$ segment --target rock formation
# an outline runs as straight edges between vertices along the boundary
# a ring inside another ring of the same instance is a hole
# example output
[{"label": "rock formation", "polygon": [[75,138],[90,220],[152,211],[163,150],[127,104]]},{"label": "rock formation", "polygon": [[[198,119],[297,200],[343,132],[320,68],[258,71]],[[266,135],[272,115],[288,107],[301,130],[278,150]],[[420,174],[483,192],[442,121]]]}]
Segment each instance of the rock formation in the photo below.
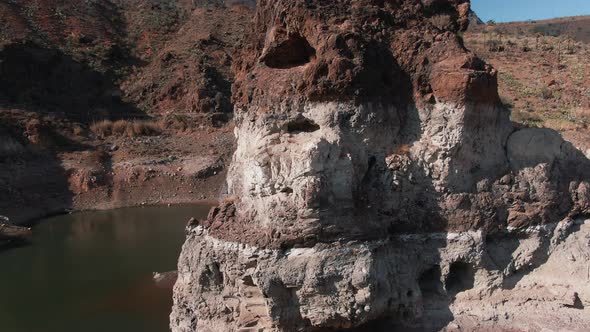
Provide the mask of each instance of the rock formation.
[{"label": "rock formation", "polygon": [[482,21],[480,17],[472,10],[471,10],[469,14],[469,27],[484,25],[486,24],[486,23]]},{"label": "rock formation", "polygon": [[[520,330],[566,326],[573,331],[590,329],[590,315],[583,309],[590,299],[587,277],[590,226],[582,222],[590,213],[590,163],[584,155],[551,130],[514,127],[498,98],[496,72],[464,47],[458,33],[467,28],[470,6],[467,0],[359,0],[321,1],[259,0],[253,29],[241,59],[234,65],[237,75],[233,90],[235,108],[237,147],[227,179],[228,196],[202,223],[190,225],[179,263],[179,274],[175,289],[171,327],[174,332],[205,331],[327,331],[347,329],[390,331],[394,326],[422,330],[462,330],[489,328]],[[572,262],[563,267],[562,255]]]}]

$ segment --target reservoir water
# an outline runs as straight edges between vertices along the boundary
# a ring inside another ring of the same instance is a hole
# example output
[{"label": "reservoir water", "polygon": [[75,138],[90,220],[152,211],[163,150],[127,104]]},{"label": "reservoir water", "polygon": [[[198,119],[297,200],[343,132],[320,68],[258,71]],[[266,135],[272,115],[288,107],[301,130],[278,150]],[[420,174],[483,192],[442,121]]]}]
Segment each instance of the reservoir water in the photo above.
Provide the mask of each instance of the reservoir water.
[{"label": "reservoir water", "polygon": [[160,287],[153,281],[152,273],[176,270],[177,259],[185,238],[184,228],[189,217],[204,218],[210,206],[200,205],[187,206],[132,208],[108,211],[84,212],[50,218],[35,227],[31,245],[0,251],[0,331],[15,332],[167,332],[172,302],[172,289]]}]

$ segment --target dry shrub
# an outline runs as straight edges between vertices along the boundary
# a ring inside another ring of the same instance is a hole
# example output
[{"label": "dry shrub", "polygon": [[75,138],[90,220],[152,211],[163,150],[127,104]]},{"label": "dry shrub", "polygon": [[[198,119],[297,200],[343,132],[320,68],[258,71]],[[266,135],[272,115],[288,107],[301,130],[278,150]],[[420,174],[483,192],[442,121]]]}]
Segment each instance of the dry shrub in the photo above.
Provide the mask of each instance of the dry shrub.
[{"label": "dry shrub", "polygon": [[93,124],[90,128],[92,132],[101,137],[118,136],[136,137],[141,136],[155,136],[161,134],[163,130],[163,126],[160,122],[141,120],[120,120],[113,122],[108,120],[104,120]]},{"label": "dry shrub", "polygon": [[129,122],[125,120],[118,120],[112,124],[112,134],[117,136],[121,136],[125,134],[126,134],[127,128],[129,126]]},{"label": "dry shrub", "polygon": [[[162,126],[160,122],[146,121],[142,121],[140,122],[133,122],[131,128],[132,126],[132,136],[155,136],[161,134],[163,130]],[[129,132],[129,126],[128,128],[128,134]]]},{"label": "dry shrub", "polygon": [[548,87],[542,87],[540,91],[541,98],[544,100],[552,99],[554,98],[554,94],[552,89]]},{"label": "dry shrub", "polygon": [[103,120],[103,121],[93,123],[90,127],[91,131],[98,136],[103,137],[107,137],[112,135],[112,128],[113,124],[111,121],[107,120]]},{"label": "dry shrub", "polygon": [[502,42],[501,40],[497,39],[489,39],[491,40],[487,40],[485,44],[489,52],[501,52],[505,51],[505,47]]}]

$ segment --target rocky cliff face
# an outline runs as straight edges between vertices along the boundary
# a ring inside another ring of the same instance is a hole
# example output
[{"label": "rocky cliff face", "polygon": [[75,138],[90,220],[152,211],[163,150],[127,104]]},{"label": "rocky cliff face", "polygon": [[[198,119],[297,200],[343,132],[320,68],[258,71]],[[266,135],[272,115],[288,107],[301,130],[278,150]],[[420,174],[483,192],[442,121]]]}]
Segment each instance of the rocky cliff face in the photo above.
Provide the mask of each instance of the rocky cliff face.
[{"label": "rocky cliff face", "polygon": [[[199,225],[191,225],[180,259],[171,324],[172,331],[310,331],[404,327],[426,330],[493,327],[506,330],[516,322],[534,321],[531,314],[541,303],[548,313],[535,321],[542,326],[566,324],[574,329],[590,327],[582,309],[590,297],[582,269],[571,268],[569,281],[539,282],[554,277],[556,256],[569,252],[579,261],[571,266],[588,265],[588,227],[581,222],[590,212],[590,161],[553,131],[514,127],[499,102],[495,70],[466,50],[457,34],[467,28],[470,2],[462,0],[384,1],[367,0],[321,1],[260,0],[247,48],[235,65],[237,75],[233,90],[235,107],[237,147],[228,176],[228,198]],[[500,299],[520,298],[520,311],[504,315],[511,307]],[[579,243],[579,251],[571,250],[566,243]],[[522,294],[535,293],[541,294],[525,301]]]},{"label": "rocky cliff face", "polygon": [[[178,204],[216,197],[224,181],[225,163],[233,151],[231,87],[233,76],[231,68],[233,54],[240,49],[245,30],[254,14],[252,0],[91,0],[9,0],[0,3],[0,215],[6,215],[15,223],[28,223],[51,214],[84,209],[103,209],[145,204]],[[151,131],[135,130],[150,125]],[[114,122],[119,129],[117,133],[112,130]]]}]

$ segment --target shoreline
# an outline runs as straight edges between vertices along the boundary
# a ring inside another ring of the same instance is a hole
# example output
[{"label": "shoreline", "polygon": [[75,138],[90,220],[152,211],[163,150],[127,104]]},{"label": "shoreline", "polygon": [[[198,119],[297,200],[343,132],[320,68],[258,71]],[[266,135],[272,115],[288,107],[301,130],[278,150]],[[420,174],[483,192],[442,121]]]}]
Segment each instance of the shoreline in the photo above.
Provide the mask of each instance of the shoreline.
[{"label": "shoreline", "polygon": [[27,220],[14,224],[20,226],[34,227],[48,219],[63,215],[87,212],[94,212],[118,210],[123,209],[158,207],[167,207],[172,208],[182,206],[200,205],[205,206],[214,206],[218,204],[220,200],[212,199],[199,199],[194,201],[178,202],[160,202],[149,204],[140,203],[125,205],[115,205],[111,207],[95,207],[75,209],[67,209],[57,210],[49,213],[26,219]]}]

